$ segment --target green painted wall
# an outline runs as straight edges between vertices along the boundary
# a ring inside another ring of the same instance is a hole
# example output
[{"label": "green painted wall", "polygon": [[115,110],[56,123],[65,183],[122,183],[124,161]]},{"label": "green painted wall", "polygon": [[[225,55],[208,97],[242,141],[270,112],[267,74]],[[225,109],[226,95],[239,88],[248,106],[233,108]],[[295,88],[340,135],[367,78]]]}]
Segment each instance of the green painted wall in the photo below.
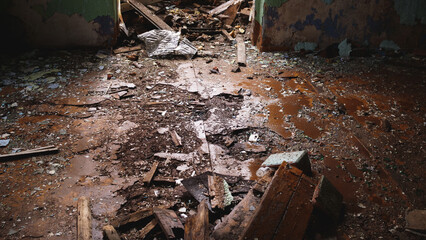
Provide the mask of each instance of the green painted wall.
[{"label": "green painted wall", "polygon": [[36,11],[45,19],[52,17],[56,13],[62,13],[68,15],[79,14],[85,18],[89,22],[100,16],[109,16],[116,20],[117,18],[117,0],[50,0],[45,4],[41,4],[33,5],[32,8]]}]

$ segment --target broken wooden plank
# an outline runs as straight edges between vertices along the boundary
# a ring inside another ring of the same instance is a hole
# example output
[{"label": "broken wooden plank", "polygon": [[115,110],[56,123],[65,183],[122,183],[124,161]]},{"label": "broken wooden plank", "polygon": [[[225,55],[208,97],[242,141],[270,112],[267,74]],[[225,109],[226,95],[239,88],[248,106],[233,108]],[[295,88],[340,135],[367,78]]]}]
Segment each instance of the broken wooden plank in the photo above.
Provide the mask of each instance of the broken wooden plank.
[{"label": "broken wooden plank", "polygon": [[126,225],[138,222],[153,215],[153,209],[151,208],[147,208],[145,209],[139,210],[135,212],[118,219],[114,219],[111,223],[112,226],[117,229],[125,227]]},{"label": "broken wooden plank", "polygon": [[182,146],[182,140],[180,136],[179,136],[175,130],[171,131],[170,132],[170,133],[172,140],[176,147],[177,146]]},{"label": "broken wooden plank", "polygon": [[149,232],[153,229],[154,229],[158,222],[155,218],[151,221],[144,227],[139,231],[139,239],[145,239],[146,235],[150,233]]},{"label": "broken wooden plank", "polygon": [[78,210],[77,223],[77,239],[80,240],[88,240],[92,239],[92,218],[90,208],[90,203],[88,198],[83,196],[78,199],[78,207],[77,212]]},{"label": "broken wooden plank", "polygon": [[159,176],[155,176],[152,181],[156,182],[171,183],[175,184],[177,179],[178,178],[169,177]]},{"label": "broken wooden plank", "polygon": [[109,240],[120,240],[120,237],[115,229],[112,225],[107,225],[103,227],[103,232],[105,237]]},{"label": "broken wooden plank", "polygon": [[[268,188],[262,198],[260,204],[243,233],[240,239],[252,239],[256,238],[263,239],[302,239],[308,224],[313,208],[311,200],[314,187],[308,179],[303,175],[302,171],[289,165],[284,162],[275,174]],[[285,238],[282,236],[288,236]]]},{"label": "broken wooden plank", "polygon": [[314,186],[309,181],[305,181],[306,176],[302,175],[297,188],[294,193],[287,207],[287,212],[286,212],[277,228],[277,231],[273,239],[275,240],[288,239],[303,239],[305,232],[310,220],[312,214],[313,208],[310,197],[312,196],[314,190]]},{"label": "broken wooden plank", "polygon": [[128,0],[129,3],[144,17],[148,20],[156,27],[159,29],[164,30],[168,30],[172,31],[174,30],[161,19],[150,11],[145,5],[141,3],[137,0]]},{"label": "broken wooden plank", "polygon": [[117,54],[130,52],[137,51],[142,49],[141,45],[136,45],[138,46],[128,47],[121,47],[117,49],[115,49],[113,50],[114,54]]},{"label": "broken wooden plank", "polygon": [[255,211],[259,205],[260,198],[253,194],[251,189],[241,202],[236,205],[230,214],[224,217],[223,221],[220,222],[215,228],[212,234],[212,239],[231,240],[237,239],[241,236],[243,231],[248,225]]},{"label": "broken wooden plank", "polygon": [[244,40],[242,36],[238,36],[237,39],[237,62],[239,66],[246,66],[246,52]]},{"label": "broken wooden plank", "polygon": [[150,184],[156,172],[157,168],[159,164],[158,160],[157,162],[156,160],[152,165],[152,166],[149,172],[146,174],[145,175],[143,179],[143,183],[148,184]]},{"label": "broken wooden plank", "polygon": [[28,150],[20,152],[15,153],[7,154],[0,155],[0,160],[4,160],[3,161],[17,158],[22,157],[28,156],[41,154],[52,153],[59,151],[59,149],[55,147],[51,148],[50,147],[48,148],[43,148]]},{"label": "broken wooden plank", "polygon": [[175,239],[180,237],[184,235],[184,227],[174,211],[172,210],[157,208],[155,207],[153,210],[155,216],[167,239]]},{"label": "broken wooden plank", "polygon": [[186,221],[185,226],[185,234],[184,239],[187,240],[206,240],[210,239],[209,236],[209,214],[208,207],[205,200],[199,204],[197,209],[198,211],[196,215],[192,216]]},{"label": "broken wooden plank", "polygon": [[234,0],[232,5],[231,5],[222,13],[227,16],[229,17],[225,19],[224,18],[223,23],[226,25],[232,25],[237,15],[241,5],[243,1],[244,0]]},{"label": "broken wooden plank", "polygon": [[226,37],[228,41],[232,41],[235,39],[226,31],[228,30],[222,29],[222,34]]},{"label": "broken wooden plank", "polygon": [[232,5],[237,4],[241,4],[243,0],[230,0],[209,11],[209,14],[213,16],[214,15],[220,14],[222,13],[232,6]]},{"label": "broken wooden plank", "polygon": [[225,209],[224,200],[225,202],[225,197],[224,180],[220,177],[216,175],[212,176],[208,176],[208,183],[210,199],[211,204],[212,208],[216,208],[217,207],[221,209]]}]

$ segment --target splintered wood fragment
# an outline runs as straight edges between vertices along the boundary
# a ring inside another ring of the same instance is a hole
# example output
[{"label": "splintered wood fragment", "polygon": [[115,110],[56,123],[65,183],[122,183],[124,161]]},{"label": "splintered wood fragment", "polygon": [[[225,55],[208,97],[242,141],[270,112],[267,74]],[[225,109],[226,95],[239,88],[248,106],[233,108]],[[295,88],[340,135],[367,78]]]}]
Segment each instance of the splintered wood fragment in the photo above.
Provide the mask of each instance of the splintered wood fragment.
[{"label": "splintered wood fragment", "polygon": [[157,219],[154,218],[153,220],[149,222],[146,226],[139,231],[139,239],[145,239],[146,235],[153,229],[154,229],[158,222]]},{"label": "splintered wood fragment", "polygon": [[223,14],[228,16],[228,18],[224,19],[223,22],[226,25],[232,25],[237,15],[241,5],[243,1],[244,0],[234,0],[232,5],[229,6],[223,13]]},{"label": "splintered wood fragment", "polygon": [[172,177],[156,176],[155,176],[152,181],[157,182],[171,183],[175,184],[177,179],[176,179]]},{"label": "splintered wood fragment", "polygon": [[153,215],[153,209],[151,208],[146,208],[148,209],[143,209],[130,214],[118,219],[114,219],[111,223],[112,226],[117,229],[136,222],[140,221]]},{"label": "splintered wood fragment", "polygon": [[155,174],[158,167],[159,163],[160,162],[156,161],[152,164],[152,166],[149,172],[146,174],[145,175],[143,179],[143,183],[150,184],[153,178],[153,177]]},{"label": "splintered wood fragment", "polygon": [[311,199],[314,189],[314,185],[303,175],[302,171],[289,165],[284,162],[277,171],[262,198],[259,206],[256,210],[247,227],[239,239],[252,239],[256,238],[263,239],[303,239],[303,237],[311,216],[313,208]]},{"label": "splintered wood fragment", "polygon": [[150,11],[145,5],[141,3],[137,0],[128,0],[128,1],[132,7],[134,7],[136,11],[137,11],[144,17],[149,21],[156,27],[159,29],[164,30],[168,30],[172,31],[174,30],[161,19]]},{"label": "splintered wood fragment", "polygon": [[210,15],[215,15],[223,13],[225,11],[233,5],[236,4],[242,4],[240,3],[244,0],[231,0],[222,4],[215,8],[210,11],[209,12]]},{"label": "splintered wood fragment", "polygon": [[197,214],[188,218],[188,219],[185,224],[185,235],[184,239],[187,240],[208,240],[209,238],[209,233],[208,235],[209,227],[209,213],[207,205],[204,199],[198,206],[197,210],[198,210]]},{"label": "splintered wood fragment", "polygon": [[19,157],[23,157],[29,155],[35,155],[40,154],[57,152],[59,149],[55,147],[51,146],[47,146],[49,147],[44,147],[36,149],[33,149],[15,153],[7,154],[0,155],[0,160],[6,160]]},{"label": "splintered wood fragment", "polygon": [[174,211],[172,210],[158,208],[154,208],[154,214],[167,239],[174,239],[182,237],[184,234],[184,227]]},{"label": "splintered wood fragment", "polygon": [[181,138],[174,129],[173,131],[170,131],[171,136],[172,140],[176,147],[177,146],[182,146],[182,142]]},{"label": "splintered wood fragment", "polygon": [[210,195],[212,209],[217,207],[221,209],[225,209],[225,196],[224,181],[221,177],[214,175],[216,176],[208,176],[209,195]]},{"label": "splintered wood fragment", "polygon": [[260,198],[255,195],[251,189],[244,198],[238,205],[234,207],[234,208],[230,214],[224,217],[223,221],[216,225],[212,234],[212,239],[230,239],[238,239],[238,237],[242,235],[242,233],[249,223],[252,217],[260,202]]},{"label": "splintered wood fragment", "polygon": [[228,30],[222,29],[222,34],[226,37],[228,41],[232,41],[235,39],[226,31]]},{"label": "splintered wood fragment", "polygon": [[117,54],[131,52],[141,50],[141,45],[136,45],[138,46],[128,47],[121,47],[117,49],[113,50],[114,54]]},{"label": "splintered wood fragment", "polygon": [[120,237],[115,229],[112,225],[107,225],[103,227],[103,232],[105,237],[106,236],[108,240],[120,240]]},{"label": "splintered wood fragment", "polygon": [[92,228],[91,230],[92,222],[92,218],[90,208],[90,203],[88,198],[83,196],[78,199],[78,204],[77,231],[77,239],[80,240],[88,240],[92,239]]},{"label": "splintered wood fragment", "polygon": [[239,36],[237,38],[237,62],[239,66],[246,66],[246,52],[245,45],[243,37]]}]

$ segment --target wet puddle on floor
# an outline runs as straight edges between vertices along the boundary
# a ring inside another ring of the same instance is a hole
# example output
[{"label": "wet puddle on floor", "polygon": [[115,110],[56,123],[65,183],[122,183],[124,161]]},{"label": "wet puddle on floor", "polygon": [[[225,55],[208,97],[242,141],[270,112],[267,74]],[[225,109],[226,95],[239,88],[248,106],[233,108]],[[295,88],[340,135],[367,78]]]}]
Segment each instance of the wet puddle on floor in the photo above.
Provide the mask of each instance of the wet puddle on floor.
[{"label": "wet puddle on floor", "polygon": [[293,134],[287,129],[291,126],[289,124],[284,122],[284,113],[279,105],[274,104],[270,104],[272,105],[267,106],[269,113],[268,121],[265,125],[273,131],[280,135],[284,138],[290,138]]},{"label": "wet puddle on floor", "polygon": [[305,135],[306,135],[311,138],[315,139],[319,137],[321,134],[320,130],[311,122],[309,122],[305,119],[303,118],[298,118],[296,117],[291,119],[291,121],[295,124],[296,128],[300,129],[300,130],[304,131]]}]

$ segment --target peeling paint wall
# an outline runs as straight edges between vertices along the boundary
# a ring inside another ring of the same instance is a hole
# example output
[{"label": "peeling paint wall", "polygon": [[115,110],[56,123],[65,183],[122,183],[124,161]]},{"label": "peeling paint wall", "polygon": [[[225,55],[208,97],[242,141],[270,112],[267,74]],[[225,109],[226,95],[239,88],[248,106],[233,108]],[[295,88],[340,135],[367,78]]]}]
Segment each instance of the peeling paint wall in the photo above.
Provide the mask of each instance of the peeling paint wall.
[{"label": "peeling paint wall", "polygon": [[256,0],[255,11],[255,20],[253,25],[252,41],[260,50],[265,51],[287,50],[292,49],[299,43],[312,42],[316,43],[322,48],[334,43],[338,43],[347,38],[361,44],[368,44],[376,48],[384,40],[392,40],[402,48],[425,48],[426,42],[426,0],[376,0],[372,1],[340,0]]},{"label": "peeling paint wall", "polygon": [[64,47],[82,47],[107,46],[112,44],[118,31],[117,24],[118,20],[117,5],[117,0],[34,0],[30,1],[26,0],[2,0],[0,4],[2,19],[1,24],[5,38],[12,44],[17,41],[21,44],[26,44],[37,47],[59,48]]}]

